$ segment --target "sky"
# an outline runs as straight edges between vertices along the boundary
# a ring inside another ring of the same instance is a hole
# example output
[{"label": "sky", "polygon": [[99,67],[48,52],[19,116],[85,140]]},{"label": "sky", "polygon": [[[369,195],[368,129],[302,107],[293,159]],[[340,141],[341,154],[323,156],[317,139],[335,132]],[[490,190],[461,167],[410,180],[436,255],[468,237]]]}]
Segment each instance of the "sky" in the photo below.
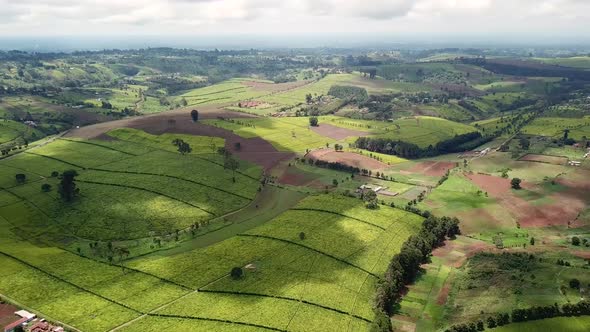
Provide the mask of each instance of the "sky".
[{"label": "sky", "polygon": [[0,0],[0,37],[53,37],[62,36],[93,37],[97,36],[119,38],[138,36],[173,37],[214,37],[238,39],[242,36],[281,38],[292,36],[316,38],[336,36],[343,38],[348,35],[357,38],[383,36],[401,40],[414,39],[429,41],[466,38],[473,40],[482,39],[510,40],[565,41],[590,40],[590,0]]}]

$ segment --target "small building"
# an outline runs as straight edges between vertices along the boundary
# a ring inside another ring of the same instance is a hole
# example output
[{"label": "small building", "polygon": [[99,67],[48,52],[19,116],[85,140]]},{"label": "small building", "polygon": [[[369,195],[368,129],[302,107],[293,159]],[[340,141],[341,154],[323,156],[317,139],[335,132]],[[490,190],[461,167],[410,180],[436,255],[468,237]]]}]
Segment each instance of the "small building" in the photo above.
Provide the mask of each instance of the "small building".
[{"label": "small building", "polygon": [[19,309],[9,304],[4,303],[0,303],[0,326],[4,332],[13,332],[17,327],[21,326],[28,321],[28,319],[20,316],[14,312]]},{"label": "small building", "polygon": [[579,161],[569,161],[568,164],[572,166],[581,166],[581,162]]}]

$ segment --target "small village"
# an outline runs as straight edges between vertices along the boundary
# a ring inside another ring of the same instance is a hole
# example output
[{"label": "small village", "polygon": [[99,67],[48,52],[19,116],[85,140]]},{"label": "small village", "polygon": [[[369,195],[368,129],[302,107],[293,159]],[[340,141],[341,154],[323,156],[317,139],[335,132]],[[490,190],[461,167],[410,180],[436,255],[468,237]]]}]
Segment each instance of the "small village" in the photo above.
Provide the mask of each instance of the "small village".
[{"label": "small village", "polygon": [[61,332],[65,331],[63,327],[51,323],[42,318],[37,317],[37,315],[26,310],[21,309],[11,304],[0,301],[0,326],[2,326],[4,332]]}]

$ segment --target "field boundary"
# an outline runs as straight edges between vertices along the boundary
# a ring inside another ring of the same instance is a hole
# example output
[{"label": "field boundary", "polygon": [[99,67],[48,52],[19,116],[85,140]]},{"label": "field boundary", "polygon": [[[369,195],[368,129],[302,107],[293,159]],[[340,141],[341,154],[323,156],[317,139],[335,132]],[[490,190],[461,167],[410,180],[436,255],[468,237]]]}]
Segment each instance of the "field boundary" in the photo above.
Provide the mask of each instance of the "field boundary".
[{"label": "field boundary", "polygon": [[320,209],[314,208],[292,208],[289,210],[300,211],[311,211],[325,213],[336,215],[346,218],[358,221],[378,228],[385,231],[387,229],[383,227],[366,221],[361,219],[335,212],[327,210]]},{"label": "field boundary", "polygon": [[349,262],[345,260],[332,255],[311,247],[304,245],[288,240],[265,235],[251,234],[246,234],[242,233],[235,236],[250,237],[255,237],[284,242],[304,248],[315,252],[338,261],[345,264],[360,270],[378,279],[382,279],[379,276],[363,268]]},{"label": "field boundary", "polygon": [[198,209],[203,211],[211,215],[216,216],[216,214],[186,201],[173,197],[163,193],[161,193],[148,189],[134,186],[117,184],[109,183],[104,183],[92,181],[84,180],[76,180],[76,182],[83,183],[93,184],[98,185],[112,186],[126,188],[134,189],[149,192],[161,196],[180,202]]},{"label": "field boundary", "polygon": [[198,292],[209,293],[213,293],[234,295],[243,296],[251,296],[273,298],[278,299],[295,302],[298,302],[313,306],[319,307],[323,309],[332,311],[349,316],[371,323],[372,321],[364,317],[354,314],[347,312],[343,310],[330,307],[320,304],[308,301],[303,299],[299,299],[277,295],[262,294],[258,293],[233,291],[213,290],[199,289]]},{"label": "field boundary", "polygon": [[203,317],[187,316],[177,315],[161,314],[153,313],[149,313],[145,315],[152,317],[167,318],[183,319],[194,320],[202,320],[216,322],[220,322],[224,323],[241,325],[255,327],[274,331],[287,332],[287,330],[251,323],[243,322],[239,322],[235,321]]},{"label": "field boundary", "polygon": [[110,147],[92,142],[88,141],[81,141],[65,138],[58,138],[58,140],[62,140],[75,143],[85,144],[99,147],[118,152],[128,155],[133,156],[139,156],[139,155],[120,150]]},{"label": "field boundary", "polygon": [[53,157],[40,154],[27,151],[24,152],[24,153],[33,155],[41,157],[46,158],[60,162],[71,166],[83,169],[87,169],[85,167],[75,164],[69,162]]},{"label": "field boundary", "polygon": [[53,278],[59,281],[69,285],[81,291],[91,294],[100,298],[107,301],[125,308],[134,312],[138,314],[143,314],[142,312],[131,307],[127,305],[106,297],[95,292],[84,288],[84,287],[78,285],[62,278],[62,277],[55,275],[40,268],[19,258],[7,253],[0,251],[0,255],[2,255],[14,260],[26,266],[44,274]]},{"label": "field boundary", "polygon": [[144,175],[157,176],[175,179],[203,186],[212,189],[216,190],[238,197],[248,200],[252,200],[252,199],[242,195],[230,192],[220,188],[215,187],[196,181],[175,176],[171,175],[153,173],[145,172],[121,171],[117,170],[110,170],[95,168],[88,168],[88,170],[98,171],[103,172],[118,173],[127,174]]}]

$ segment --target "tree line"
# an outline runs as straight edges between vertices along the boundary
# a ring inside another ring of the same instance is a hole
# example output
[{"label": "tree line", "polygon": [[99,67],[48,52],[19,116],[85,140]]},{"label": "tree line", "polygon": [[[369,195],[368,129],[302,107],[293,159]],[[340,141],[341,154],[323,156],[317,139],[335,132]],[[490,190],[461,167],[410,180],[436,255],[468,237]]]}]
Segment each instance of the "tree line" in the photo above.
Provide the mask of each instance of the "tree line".
[{"label": "tree line", "polygon": [[380,282],[377,289],[375,299],[375,310],[376,318],[373,324],[373,331],[391,331],[391,322],[389,317],[393,312],[394,305],[401,299],[403,289],[416,278],[420,270],[420,265],[427,262],[433,249],[442,245],[447,237],[453,239],[456,235],[460,234],[459,224],[459,220],[455,218],[444,217],[438,218],[425,211],[422,215],[427,216],[423,222],[420,230],[417,234],[410,236],[402,246],[400,252],[393,257],[390,262],[383,278]]},{"label": "tree line", "polygon": [[559,307],[558,303],[548,306],[537,306],[529,308],[521,308],[512,310],[511,314],[505,313],[499,313],[489,316],[485,321],[485,325],[482,319],[476,322],[453,325],[444,331],[446,332],[469,332],[484,331],[486,324],[488,328],[493,328],[509,324],[510,322],[514,323],[538,320],[559,317],[566,317],[590,315],[590,300],[585,300],[575,304],[567,303]]},{"label": "tree line", "polygon": [[442,154],[467,151],[480,145],[493,138],[489,137],[483,137],[480,132],[465,133],[467,134],[456,135],[452,138],[439,142],[434,145],[430,145],[426,148],[422,148],[415,144],[399,140],[384,138],[359,137],[355,142],[355,147],[375,152],[392,155],[396,155],[404,158],[413,159],[426,157],[430,157]]}]

